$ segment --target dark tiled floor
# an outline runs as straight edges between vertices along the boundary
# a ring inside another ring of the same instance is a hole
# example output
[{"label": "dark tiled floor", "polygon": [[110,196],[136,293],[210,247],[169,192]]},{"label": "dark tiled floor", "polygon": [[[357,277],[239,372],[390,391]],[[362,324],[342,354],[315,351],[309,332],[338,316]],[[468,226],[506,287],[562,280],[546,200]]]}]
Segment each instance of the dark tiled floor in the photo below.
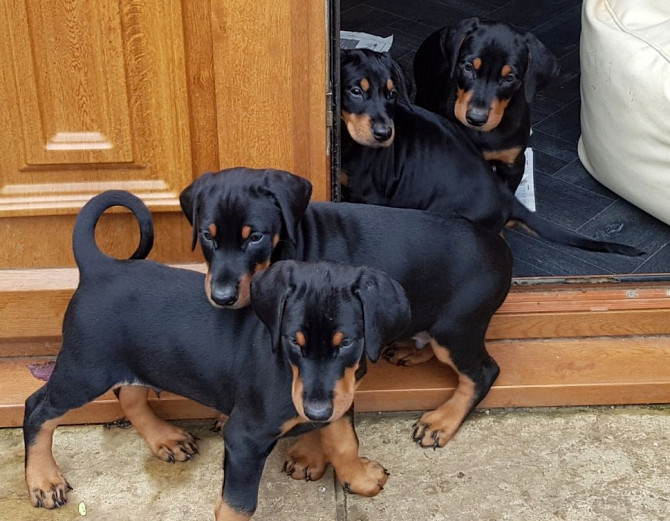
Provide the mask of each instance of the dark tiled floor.
[{"label": "dark tiled floor", "polygon": [[532,145],[534,153],[537,213],[561,225],[593,237],[636,245],[648,253],[642,257],[634,258],[588,252],[558,245],[530,236],[518,228],[505,232],[515,256],[515,276],[568,276],[659,273],[670,271],[670,227],[662,223],[623,200],[593,179],[584,169],[577,156],[577,141],[580,135],[579,48],[581,0],[405,0],[341,0],[341,29],[395,37],[391,53],[411,78],[413,56],[420,43],[436,29],[471,16],[504,21],[520,29],[533,32],[560,60],[561,74],[557,82],[540,92],[534,103]]}]

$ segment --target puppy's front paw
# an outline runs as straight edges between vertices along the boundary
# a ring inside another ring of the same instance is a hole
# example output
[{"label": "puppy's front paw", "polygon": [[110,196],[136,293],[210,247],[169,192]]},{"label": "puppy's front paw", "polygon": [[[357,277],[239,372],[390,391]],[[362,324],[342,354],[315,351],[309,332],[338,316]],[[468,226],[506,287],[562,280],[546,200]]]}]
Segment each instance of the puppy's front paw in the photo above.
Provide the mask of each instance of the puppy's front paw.
[{"label": "puppy's front paw", "polygon": [[314,450],[318,447],[312,447],[305,443],[298,441],[290,448],[285,460],[282,471],[288,475],[293,479],[298,480],[315,481],[321,478],[325,473],[327,466],[326,458],[322,450]]},{"label": "puppy's front paw", "polygon": [[440,447],[444,447],[448,441],[452,438],[462,423],[439,409],[424,414],[419,421],[414,424],[412,436],[414,441],[422,447],[435,449]]},{"label": "puppy's front paw", "polygon": [[378,494],[382,490],[388,479],[389,473],[379,462],[370,460],[362,456],[352,465],[342,470],[338,473],[338,479],[342,485],[346,492],[361,495],[367,497],[372,497]]},{"label": "puppy's front paw", "polygon": [[196,442],[199,438],[187,431],[166,422],[160,429],[151,432],[151,436],[147,436],[146,440],[153,453],[160,459],[169,463],[182,462],[191,460],[194,455],[199,453]]},{"label": "puppy's front paw", "polygon": [[49,509],[57,508],[66,504],[68,494],[72,489],[61,473],[57,471],[50,473],[33,472],[31,476],[27,477],[27,483],[31,504],[36,507],[41,507]]}]

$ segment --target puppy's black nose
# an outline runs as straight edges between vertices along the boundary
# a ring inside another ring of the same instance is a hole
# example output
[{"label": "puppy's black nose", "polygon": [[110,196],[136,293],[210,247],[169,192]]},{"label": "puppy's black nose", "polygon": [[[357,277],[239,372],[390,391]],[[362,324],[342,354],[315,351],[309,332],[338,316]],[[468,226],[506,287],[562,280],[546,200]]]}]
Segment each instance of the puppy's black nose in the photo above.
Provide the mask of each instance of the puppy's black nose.
[{"label": "puppy's black nose", "polygon": [[466,115],[466,119],[469,124],[476,127],[483,126],[488,120],[488,111],[484,109],[476,109],[474,108],[467,111]]},{"label": "puppy's black nose", "polygon": [[304,403],[304,411],[307,418],[313,421],[326,421],[333,415],[333,407],[330,401],[306,401]]},{"label": "puppy's black nose", "polygon": [[214,302],[219,305],[224,306],[232,306],[237,301],[238,297],[238,291],[237,286],[231,286],[213,286],[211,289],[211,297]]},{"label": "puppy's black nose", "polygon": [[372,133],[374,137],[377,141],[382,142],[386,141],[391,138],[392,132],[392,128],[388,125],[377,123],[372,126]]}]

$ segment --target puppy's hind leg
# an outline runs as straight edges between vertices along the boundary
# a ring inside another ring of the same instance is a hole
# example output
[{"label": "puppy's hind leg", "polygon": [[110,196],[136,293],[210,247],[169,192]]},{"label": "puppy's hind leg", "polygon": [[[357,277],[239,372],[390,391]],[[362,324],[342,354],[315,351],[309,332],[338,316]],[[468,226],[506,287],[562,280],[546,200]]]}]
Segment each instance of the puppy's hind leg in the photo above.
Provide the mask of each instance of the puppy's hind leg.
[{"label": "puppy's hind leg", "polygon": [[453,335],[448,345],[460,346],[461,351],[454,351],[434,340],[430,343],[437,358],[442,362],[454,369],[458,376],[458,384],[452,396],[442,405],[435,410],[425,413],[414,426],[413,438],[420,446],[433,448],[442,447],[452,438],[465,419],[478,403],[485,397],[499,373],[499,366],[486,350],[484,342],[483,332],[475,342],[472,338],[459,338]]},{"label": "puppy's hind leg", "polygon": [[149,389],[141,386],[123,386],[118,389],[117,393],[120,403],[127,418],[144,439],[155,456],[164,461],[172,463],[191,460],[193,455],[198,453],[196,442],[198,437],[158,417],[151,408],[147,400]]}]

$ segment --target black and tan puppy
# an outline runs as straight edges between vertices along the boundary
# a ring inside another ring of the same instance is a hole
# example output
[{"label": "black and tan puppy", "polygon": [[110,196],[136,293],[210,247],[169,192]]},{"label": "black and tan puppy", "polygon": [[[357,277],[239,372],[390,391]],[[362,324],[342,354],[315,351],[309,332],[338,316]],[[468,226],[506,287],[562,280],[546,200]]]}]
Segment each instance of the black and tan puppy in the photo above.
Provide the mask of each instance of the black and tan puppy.
[{"label": "black and tan puppy", "polygon": [[[215,512],[218,521],[249,519],[256,508],[259,483],[266,458],[280,437],[319,428],[326,460],[333,464],[339,480],[348,491],[370,496],[379,493],[388,476],[380,464],[358,456],[358,444],[351,417],[354,388],[365,371],[365,355],[377,360],[382,345],[396,337],[409,320],[409,306],[401,286],[378,270],[327,263],[282,262],[255,277],[251,285],[254,306],[238,311],[216,309],[208,303],[203,290],[204,276],[197,272],[172,268],[147,260],[117,260],[103,254],[94,243],[95,224],[104,210],[115,205],[127,207],[140,218],[142,243],[134,257],[146,257],[152,241],[151,215],[141,201],[126,192],[112,191],[93,198],[81,211],[74,226],[73,247],[80,274],[80,283],[68,306],[63,325],[63,344],[49,382],[26,400],[24,425],[27,485],[32,505],[51,508],[65,504],[70,486],[57,467],[52,454],[52,436],[61,416],[71,409],[82,406],[108,390],[128,383],[178,393],[230,415],[224,429],[225,446],[223,491]],[[143,435],[163,421],[126,400],[121,392],[121,402],[129,418]],[[188,456],[196,450],[191,441],[183,441],[181,451]]]},{"label": "black and tan puppy", "polygon": [[531,103],[536,93],[558,75],[558,62],[551,52],[531,33],[518,31],[504,23],[470,18],[439,30],[429,36],[418,49],[414,59],[414,73],[417,91],[416,104],[460,124],[482,153],[485,159],[493,166],[512,192],[516,191],[524,172],[524,151],[527,147],[531,125]]},{"label": "black and tan puppy", "polygon": [[643,254],[638,249],[617,243],[593,240],[544,219],[521,204],[507,186],[492,171],[478,150],[461,127],[434,113],[404,101],[402,92],[403,82],[397,66],[388,54],[362,49],[341,51],[341,115],[347,129],[342,131],[342,195],[354,202],[427,210],[450,216],[462,216],[499,234],[510,221],[520,221],[534,232],[551,241],[588,250],[618,253],[633,256]]},{"label": "black and tan puppy", "polygon": [[[426,212],[377,206],[340,203],[309,203],[312,187],[307,180],[282,171],[237,168],[203,175],[183,191],[180,198],[184,212],[193,225],[193,242],[201,245],[208,267],[204,290],[214,306],[240,308],[249,303],[249,281],[254,273],[279,260],[335,261],[378,269],[387,273],[404,287],[411,305],[412,319],[402,336],[408,339],[418,335],[425,348],[417,352],[396,352],[392,357],[393,362],[410,364],[429,359],[434,356],[457,371],[459,379],[457,392],[438,409],[425,413],[414,427],[413,438],[424,447],[443,446],[453,435],[469,413],[487,393],[499,372],[497,364],[488,354],[484,340],[489,321],[506,296],[510,285],[512,261],[509,249],[500,236],[463,219],[448,219]],[[316,479],[324,469],[318,436],[310,436],[309,449],[293,447],[286,469],[292,477]]]}]

